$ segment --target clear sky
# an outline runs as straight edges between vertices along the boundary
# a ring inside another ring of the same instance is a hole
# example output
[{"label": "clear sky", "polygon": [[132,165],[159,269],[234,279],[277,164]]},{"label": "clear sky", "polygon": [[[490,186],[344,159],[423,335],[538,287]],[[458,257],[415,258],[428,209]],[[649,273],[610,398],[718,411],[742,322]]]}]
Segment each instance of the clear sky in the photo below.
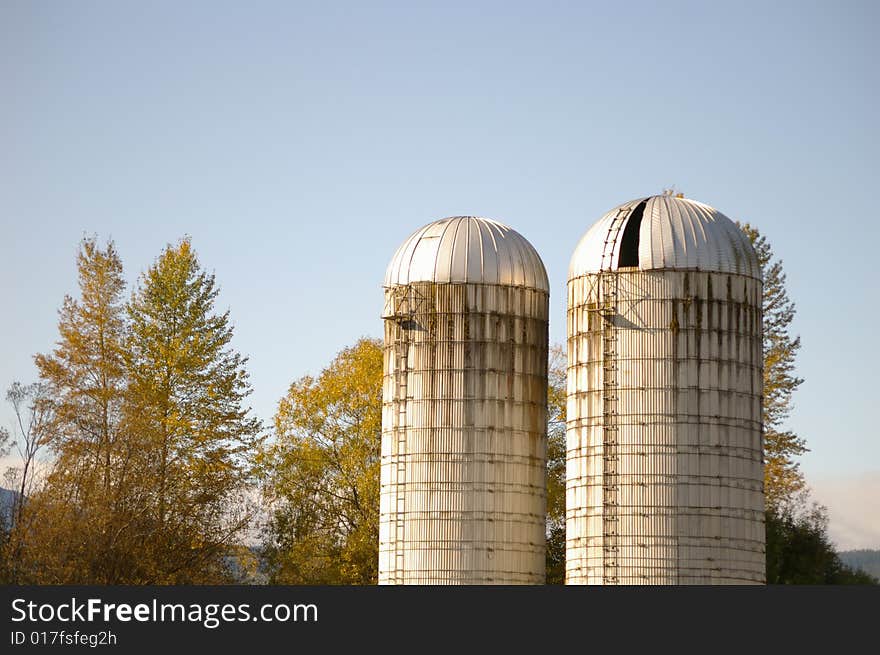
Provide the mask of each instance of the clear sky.
[{"label": "clear sky", "polygon": [[819,499],[831,507],[833,533],[842,546],[880,546],[880,448],[874,414],[878,327],[878,102],[880,3],[868,2],[308,2],[61,2],[0,0],[0,276],[3,286],[0,331],[0,386],[34,379],[33,353],[50,350],[57,336],[57,310],[65,293],[75,293],[75,249],[84,232],[115,239],[132,283],[168,243],[189,234],[204,266],[215,272],[236,327],[235,347],[250,357],[254,410],[267,421],[291,380],[320,370],[338,350],[362,335],[380,336],[383,270],[399,242],[420,225],[451,214],[485,215],[508,223],[533,243],[546,263],[552,286],[551,340],[563,343],[566,268],[575,243],[595,219],[622,202],[674,185],[688,196],[761,228],[785,264],[803,346],[797,365],[804,379],[790,423],[810,444],[801,464]]}]

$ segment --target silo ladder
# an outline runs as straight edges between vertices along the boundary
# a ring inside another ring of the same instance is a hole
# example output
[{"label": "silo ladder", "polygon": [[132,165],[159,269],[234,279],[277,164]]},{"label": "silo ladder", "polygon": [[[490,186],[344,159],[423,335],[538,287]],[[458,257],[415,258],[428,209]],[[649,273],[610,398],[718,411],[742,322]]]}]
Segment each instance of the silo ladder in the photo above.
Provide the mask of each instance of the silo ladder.
[{"label": "silo ladder", "polygon": [[619,311],[618,302],[619,280],[618,274],[613,268],[613,257],[616,245],[623,226],[630,213],[629,208],[619,210],[613,219],[603,246],[602,269],[599,274],[599,307],[601,319],[603,386],[602,390],[603,410],[603,583],[609,585],[619,584],[619,493],[618,410],[619,392],[618,369],[618,338],[615,321]]}]

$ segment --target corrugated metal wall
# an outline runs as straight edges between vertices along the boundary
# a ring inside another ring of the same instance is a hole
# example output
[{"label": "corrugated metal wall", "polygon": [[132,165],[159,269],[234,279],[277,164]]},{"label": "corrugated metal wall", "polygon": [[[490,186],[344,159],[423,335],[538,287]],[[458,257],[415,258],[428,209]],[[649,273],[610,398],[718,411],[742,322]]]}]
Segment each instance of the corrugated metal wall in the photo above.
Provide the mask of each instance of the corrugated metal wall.
[{"label": "corrugated metal wall", "polygon": [[568,584],[727,584],[761,583],[765,580],[763,475],[761,431],[762,355],[761,281],[741,275],[687,271],[631,271],[583,275],[568,281],[568,350],[566,579]]},{"label": "corrugated metal wall", "polygon": [[540,584],[544,582],[546,418],[548,322],[548,293],[540,290],[502,285],[414,283],[386,288],[379,561],[379,584]]}]

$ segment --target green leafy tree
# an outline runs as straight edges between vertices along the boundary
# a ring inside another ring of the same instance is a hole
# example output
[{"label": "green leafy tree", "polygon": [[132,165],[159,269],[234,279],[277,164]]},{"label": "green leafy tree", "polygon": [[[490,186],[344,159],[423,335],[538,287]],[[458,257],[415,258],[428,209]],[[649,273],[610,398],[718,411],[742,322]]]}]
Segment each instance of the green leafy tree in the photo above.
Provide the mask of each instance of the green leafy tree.
[{"label": "green leafy tree", "polygon": [[261,460],[265,496],[271,508],[271,517],[265,533],[264,554],[271,582],[286,584],[373,584],[377,581],[378,546],[379,482],[383,361],[380,342],[362,338],[354,345],[341,351],[317,378],[306,376],[294,382],[280,403],[275,419],[275,440],[263,453]]},{"label": "green leafy tree", "polygon": [[775,258],[771,246],[755,227],[748,223],[739,225],[753,244],[763,275],[763,410],[765,477],[765,494],[768,507],[775,509],[796,501],[805,487],[805,481],[796,458],[807,451],[805,440],[791,431],[785,429],[784,424],[792,409],[792,396],[803,380],[795,374],[795,359],[801,344],[800,337],[792,336],[790,328],[796,312],[795,306],[786,289],[786,277],[781,260]]},{"label": "green leafy tree", "polygon": [[767,515],[767,584],[805,584],[812,585],[835,584],[878,584],[878,580],[869,574],[852,568],[843,563],[827,536],[828,519],[826,509],[813,503],[807,510],[795,511],[788,507],[769,511]]},{"label": "green leafy tree", "polygon": [[244,500],[250,473],[249,454],[257,443],[260,424],[243,404],[251,391],[245,366],[247,360],[230,347],[233,333],[228,311],[215,314],[214,307],[218,292],[214,277],[202,270],[188,238],[168,246],[142,278],[127,307],[130,325],[125,358],[129,382],[125,406],[126,422],[149,455],[150,466],[146,471],[153,485],[148,512],[154,526],[153,536],[144,546],[147,582],[162,584],[213,582],[224,579],[223,560],[244,536],[252,516]]}]

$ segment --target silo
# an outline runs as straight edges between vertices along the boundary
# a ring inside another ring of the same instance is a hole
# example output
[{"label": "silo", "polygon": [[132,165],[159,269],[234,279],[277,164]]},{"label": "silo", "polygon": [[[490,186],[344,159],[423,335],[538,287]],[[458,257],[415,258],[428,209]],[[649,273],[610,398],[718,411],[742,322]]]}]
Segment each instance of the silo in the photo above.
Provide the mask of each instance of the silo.
[{"label": "silo", "polygon": [[567,584],[748,584],[765,582],[762,438],[762,278],[752,244],[731,220],[713,208],[692,200],[664,195],[635,200],[610,211],[590,228],[575,249],[569,268],[567,324],[568,344],[566,576]]},{"label": "silo", "polygon": [[438,220],[414,232],[398,249],[388,267],[384,283],[384,359],[379,556],[379,584],[540,584],[544,582],[546,421],[549,287],[545,269],[536,251],[521,235],[503,224],[483,218],[455,217]]}]

